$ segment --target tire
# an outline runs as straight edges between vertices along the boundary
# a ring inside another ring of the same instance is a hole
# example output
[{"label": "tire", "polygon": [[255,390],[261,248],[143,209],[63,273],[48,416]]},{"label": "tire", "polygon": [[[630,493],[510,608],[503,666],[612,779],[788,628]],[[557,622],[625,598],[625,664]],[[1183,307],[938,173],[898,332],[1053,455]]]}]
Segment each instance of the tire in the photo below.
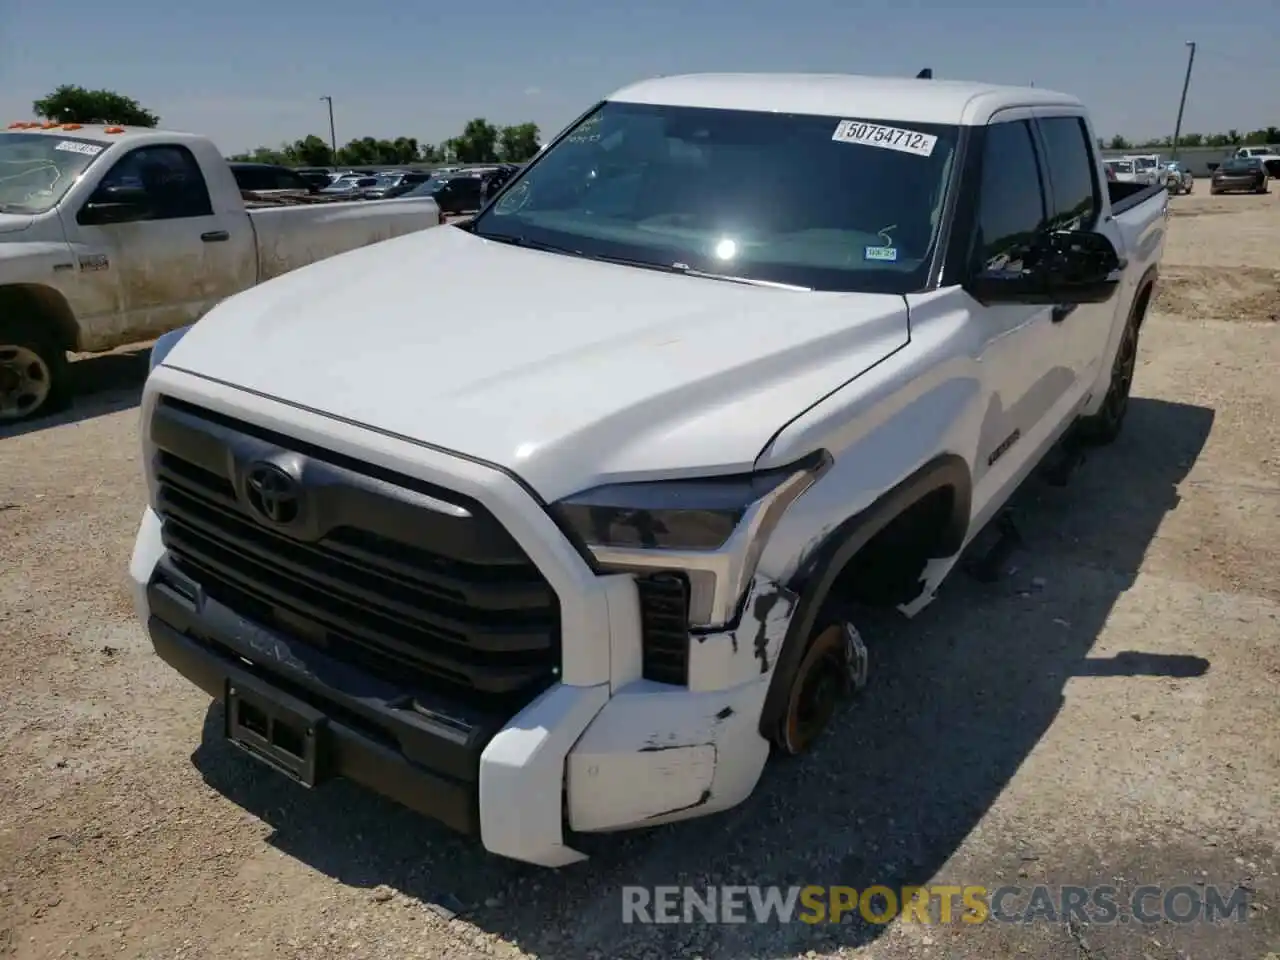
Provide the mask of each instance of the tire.
[{"label": "tire", "polygon": [[835,715],[840,701],[865,687],[868,668],[866,647],[856,628],[848,620],[826,619],[815,629],[803,658],[790,682],[786,708],[770,738],[776,752],[784,756],[797,756],[808,752]]},{"label": "tire", "polygon": [[1128,408],[1133,378],[1136,366],[1140,327],[1150,299],[1149,294],[1132,309],[1114,359],[1111,377],[1102,407],[1096,414],[1079,418],[1076,425],[1076,436],[1085,446],[1103,446],[1113,443],[1120,435]]},{"label": "tire", "polygon": [[38,319],[16,318],[0,318],[0,427],[28,420],[62,410],[70,405],[71,397],[67,356],[52,331]]}]

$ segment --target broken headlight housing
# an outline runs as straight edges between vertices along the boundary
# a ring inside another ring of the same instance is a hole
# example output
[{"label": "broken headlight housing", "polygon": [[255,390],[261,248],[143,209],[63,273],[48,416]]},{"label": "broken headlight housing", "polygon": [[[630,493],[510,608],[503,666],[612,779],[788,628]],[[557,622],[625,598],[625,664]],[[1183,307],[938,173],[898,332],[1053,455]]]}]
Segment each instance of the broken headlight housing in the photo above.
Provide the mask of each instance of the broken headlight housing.
[{"label": "broken headlight housing", "polygon": [[823,474],[832,461],[826,451],[819,451],[794,464],[748,474],[606,485],[567,497],[551,507],[558,519],[580,539],[599,566],[612,571],[627,571],[642,575],[661,571],[682,574],[689,584],[689,624],[696,626],[718,626],[733,619],[769,536],[788,507]]}]

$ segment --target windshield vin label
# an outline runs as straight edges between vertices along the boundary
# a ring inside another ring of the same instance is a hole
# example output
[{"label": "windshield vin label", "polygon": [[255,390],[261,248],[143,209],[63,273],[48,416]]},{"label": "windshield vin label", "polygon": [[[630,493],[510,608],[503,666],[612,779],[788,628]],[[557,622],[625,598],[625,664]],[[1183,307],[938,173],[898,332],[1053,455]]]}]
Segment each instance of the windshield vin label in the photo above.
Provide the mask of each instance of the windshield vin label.
[{"label": "windshield vin label", "polygon": [[897,151],[926,157],[931,155],[937,142],[936,136],[911,130],[850,120],[842,120],[836,128],[831,140],[838,142],[859,144]]}]

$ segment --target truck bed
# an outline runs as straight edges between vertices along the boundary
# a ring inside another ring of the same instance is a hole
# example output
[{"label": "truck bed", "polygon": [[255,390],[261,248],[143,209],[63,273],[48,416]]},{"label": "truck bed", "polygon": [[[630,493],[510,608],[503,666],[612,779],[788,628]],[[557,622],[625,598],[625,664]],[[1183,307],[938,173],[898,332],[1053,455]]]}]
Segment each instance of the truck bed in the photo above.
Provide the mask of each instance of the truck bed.
[{"label": "truck bed", "polygon": [[1135,182],[1108,181],[1107,186],[1113,215],[1117,217],[1157,195],[1166,193],[1166,187],[1162,184],[1146,184]]},{"label": "truck bed", "polygon": [[439,224],[438,208],[431,199],[399,198],[384,200],[250,206],[246,209],[257,240],[258,268],[257,282],[261,283],[308,264],[367,245]]}]

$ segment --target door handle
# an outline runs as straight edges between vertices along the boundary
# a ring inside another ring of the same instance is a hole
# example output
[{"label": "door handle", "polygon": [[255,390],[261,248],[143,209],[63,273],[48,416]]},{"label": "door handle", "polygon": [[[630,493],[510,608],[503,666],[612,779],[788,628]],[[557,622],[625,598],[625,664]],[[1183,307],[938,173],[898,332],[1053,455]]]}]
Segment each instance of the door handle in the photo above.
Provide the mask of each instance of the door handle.
[{"label": "door handle", "polygon": [[1052,309],[1052,313],[1051,318],[1053,323],[1060,323],[1076,309],[1076,305],[1072,304],[1070,305],[1055,305]]},{"label": "door handle", "polygon": [[230,239],[230,235],[228,231],[224,230],[206,232],[201,234],[201,240],[206,243],[213,242],[222,242]]}]

